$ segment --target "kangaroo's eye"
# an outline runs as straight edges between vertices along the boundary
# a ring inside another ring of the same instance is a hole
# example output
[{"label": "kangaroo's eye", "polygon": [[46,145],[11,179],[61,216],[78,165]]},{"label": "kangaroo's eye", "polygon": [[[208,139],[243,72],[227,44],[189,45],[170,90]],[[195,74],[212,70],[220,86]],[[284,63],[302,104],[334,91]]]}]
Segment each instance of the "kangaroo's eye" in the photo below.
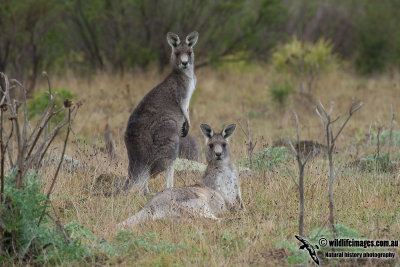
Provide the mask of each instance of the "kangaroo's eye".
[{"label": "kangaroo's eye", "polygon": [[178,57],[180,53],[179,52],[175,52],[175,56]]},{"label": "kangaroo's eye", "polygon": [[213,144],[209,144],[209,147],[212,148],[215,146]]},{"label": "kangaroo's eye", "polygon": [[226,143],[223,143],[222,146],[224,148],[226,148]]},{"label": "kangaroo's eye", "polygon": [[192,52],[188,52],[188,56],[191,56],[192,54]]}]

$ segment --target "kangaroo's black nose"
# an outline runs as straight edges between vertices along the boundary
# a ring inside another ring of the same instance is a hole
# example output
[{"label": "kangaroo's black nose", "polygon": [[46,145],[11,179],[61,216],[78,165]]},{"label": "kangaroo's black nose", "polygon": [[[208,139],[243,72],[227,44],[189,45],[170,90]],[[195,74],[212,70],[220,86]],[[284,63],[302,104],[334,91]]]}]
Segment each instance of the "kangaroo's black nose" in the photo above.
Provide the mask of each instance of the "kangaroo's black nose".
[{"label": "kangaroo's black nose", "polygon": [[217,154],[216,152],[216,156],[219,157],[221,156],[221,153],[218,152]]},{"label": "kangaroo's black nose", "polygon": [[189,63],[186,61],[185,61],[181,63],[183,64],[181,65],[185,66]]}]

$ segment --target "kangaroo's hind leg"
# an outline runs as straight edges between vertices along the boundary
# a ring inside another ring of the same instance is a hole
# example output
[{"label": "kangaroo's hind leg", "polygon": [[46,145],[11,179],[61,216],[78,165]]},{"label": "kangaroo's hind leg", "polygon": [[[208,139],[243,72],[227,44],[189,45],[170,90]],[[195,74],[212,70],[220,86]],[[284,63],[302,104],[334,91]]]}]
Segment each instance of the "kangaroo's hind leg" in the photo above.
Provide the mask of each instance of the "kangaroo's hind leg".
[{"label": "kangaroo's hind leg", "polygon": [[175,164],[176,160],[174,160],[172,164],[167,168],[166,175],[166,188],[170,188],[174,186],[173,184],[174,180],[174,172]]},{"label": "kangaroo's hind leg", "polygon": [[173,187],[174,173],[174,168],[175,162],[178,156],[179,150],[179,132],[176,121],[171,119],[164,120],[162,124],[158,125],[152,129],[153,135],[152,137],[154,142],[153,144],[153,148],[157,153],[153,153],[153,163],[152,167],[151,174],[152,175],[166,171],[166,188],[170,188]]},{"label": "kangaroo's hind leg", "polygon": [[124,191],[128,191],[134,189],[141,191],[139,192],[144,192],[145,194],[149,194],[148,181],[150,174],[150,170],[148,167],[136,166],[137,167],[133,166],[132,167],[133,163],[129,163],[129,171],[127,180],[123,189]]},{"label": "kangaroo's hind leg", "polygon": [[202,217],[210,219],[217,221],[219,221],[219,219],[215,216],[210,207],[208,203],[203,200],[199,199],[191,199],[181,203],[181,206],[186,210],[188,214],[194,217]]}]

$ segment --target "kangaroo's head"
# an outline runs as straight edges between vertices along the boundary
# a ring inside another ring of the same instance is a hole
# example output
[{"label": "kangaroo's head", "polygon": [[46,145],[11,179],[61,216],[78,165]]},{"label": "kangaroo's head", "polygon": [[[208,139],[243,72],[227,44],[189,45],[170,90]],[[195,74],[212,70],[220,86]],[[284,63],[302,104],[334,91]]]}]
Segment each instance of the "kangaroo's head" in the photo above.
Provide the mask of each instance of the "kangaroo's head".
[{"label": "kangaroo's head", "polygon": [[206,138],[206,158],[208,163],[216,163],[216,164],[228,162],[230,161],[230,156],[228,144],[228,139],[233,133],[237,125],[232,124],[224,128],[221,133],[215,134],[213,130],[209,125],[205,124],[201,124],[200,128],[202,129],[203,134]]},{"label": "kangaroo's head", "polygon": [[194,61],[194,56],[193,49],[198,39],[198,33],[194,32],[190,33],[182,43],[178,35],[170,32],[167,35],[167,40],[172,49],[171,58],[171,63],[174,69],[181,70],[185,71],[189,69],[193,69]]}]

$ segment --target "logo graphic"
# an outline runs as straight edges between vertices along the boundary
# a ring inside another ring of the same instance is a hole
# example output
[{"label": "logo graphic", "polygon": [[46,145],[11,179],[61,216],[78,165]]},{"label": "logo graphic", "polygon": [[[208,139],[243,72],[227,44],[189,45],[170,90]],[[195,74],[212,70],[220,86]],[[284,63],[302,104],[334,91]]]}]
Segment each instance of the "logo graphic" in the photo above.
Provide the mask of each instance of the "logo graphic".
[{"label": "logo graphic", "polygon": [[319,249],[318,245],[313,245],[305,239],[300,236],[296,235],[294,236],[303,244],[298,248],[301,249],[306,249],[308,252],[310,256],[317,265],[319,265],[319,260],[316,254],[315,249]]}]

